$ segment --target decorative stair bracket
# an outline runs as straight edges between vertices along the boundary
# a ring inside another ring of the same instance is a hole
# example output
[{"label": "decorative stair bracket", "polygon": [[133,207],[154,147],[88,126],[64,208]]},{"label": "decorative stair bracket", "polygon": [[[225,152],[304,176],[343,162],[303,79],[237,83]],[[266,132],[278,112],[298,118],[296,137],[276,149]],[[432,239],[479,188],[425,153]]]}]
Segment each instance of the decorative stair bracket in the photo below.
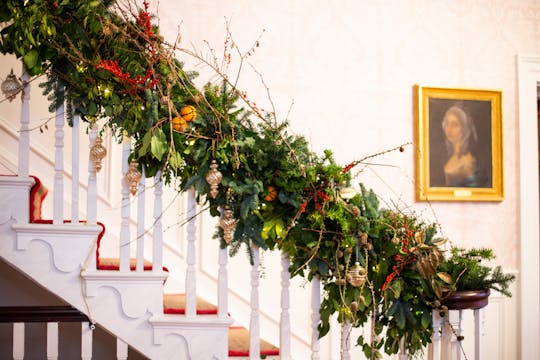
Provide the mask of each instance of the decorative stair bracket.
[{"label": "decorative stair bracket", "polygon": [[97,296],[98,288],[105,287],[113,288],[119,294],[123,312],[127,316],[131,318],[138,318],[144,316],[148,310],[152,315],[163,314],[163,283],[168,276],[168,272],[123,272],[115,271],[102,270],[98,271],[84,271],[81,275],[85,282],[85,294],[88,298]]},{"label": "decorative stair bracket", "polygon": [[67,223],[58,225],[29,223],[30,224],[13,224],[12,227],[17,235],[17,242],[16,249],[20,251],[28,250],[29,246],[32,241],[41,241],[49,245],[52,251],[52,255],[54,266],[60,271],[68,273],[81,267],[93,246],[102,228],[96,225],[76,224]]},{"label": "decorative stair bracket", "polygon": [[189,318],[172,315],[153,316],[148,321],[152,324],[154,331],[154,344],[159,345],[164,343],[166,337],[170,335],[176,335],[184,339],[187,347],[187,359],[197,359],[224,360],[228,359],[228,328],[234,321],[229,318],[220,318],[213,316],[200,316],[193,318]]}]

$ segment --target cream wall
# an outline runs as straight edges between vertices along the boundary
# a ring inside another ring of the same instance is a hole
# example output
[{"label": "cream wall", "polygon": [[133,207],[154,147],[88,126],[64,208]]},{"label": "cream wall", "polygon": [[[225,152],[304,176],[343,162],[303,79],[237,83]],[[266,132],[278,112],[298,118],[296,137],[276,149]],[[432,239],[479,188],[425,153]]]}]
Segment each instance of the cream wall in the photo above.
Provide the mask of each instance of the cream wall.
[{"label": "cream wall", "polygon": [[[396,1],[254,1],[250,0],[198,1],[160,2],[158,10],[166,38],[173,41],[180,23],[181,46],[207,52],[206,39],[220,56],[225,33],[225,19],[229,20],[233,40],[246,51],[264,28],[260,46],[247,61],[263,74],[281,119],[285,118],[290,104],[294,100],[290,118],[292,128],[309,139],[314,150],[320,154],[324,148],[332,149],[338,161],[344,164],[369,154],[412,141],[414,128],[412,90],[414,84],[446,87],[496,89],[503,91],[503,124],[505,201],[485,203],[444,202],[414,203],[414,150],[409,146],[406,152],[380,156],[375,161],[392,167],[373,166],[359,175],[358,179],[376,190],[384,200],[397,202],[403,207],[408,204],[428,218],[439,220],[444,235],[457,245],[494,247],[500,263],[509,268],[518,267],[517,205],[516,53],[540,54],[540,2],[533,0],[495,1],[491,0],[461,1],[404,0]],[[244,64],[240,84],[261,107],[269,108],[264,87],[248,65]],[[182,55],[190,66],[197,62]]]}]

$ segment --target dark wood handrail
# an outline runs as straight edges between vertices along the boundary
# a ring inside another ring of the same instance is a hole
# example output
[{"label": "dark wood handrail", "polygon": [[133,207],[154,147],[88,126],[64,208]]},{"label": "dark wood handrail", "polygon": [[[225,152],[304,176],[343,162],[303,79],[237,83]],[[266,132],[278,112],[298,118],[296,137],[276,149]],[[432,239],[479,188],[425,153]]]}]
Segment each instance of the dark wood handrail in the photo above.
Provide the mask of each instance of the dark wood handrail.
[{"label": "dark wood handrail", "polygon": [[70,306],[0,306],[0,323],[9,323],[22,322],[26,323],[35,322],[91,322],[85,314]]}]

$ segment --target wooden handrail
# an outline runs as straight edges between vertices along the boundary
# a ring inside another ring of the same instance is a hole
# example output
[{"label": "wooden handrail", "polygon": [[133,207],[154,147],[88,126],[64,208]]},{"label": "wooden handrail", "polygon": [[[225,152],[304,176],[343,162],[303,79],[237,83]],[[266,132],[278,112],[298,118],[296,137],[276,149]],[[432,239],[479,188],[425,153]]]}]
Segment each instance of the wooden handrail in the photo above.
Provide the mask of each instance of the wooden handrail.
[{"label": "wooden handrail", "polygon": [[0,323],[9,323],[22,322],[26,323],[37,322],[91,322],[85,314],[70,306],[0,306]]}]

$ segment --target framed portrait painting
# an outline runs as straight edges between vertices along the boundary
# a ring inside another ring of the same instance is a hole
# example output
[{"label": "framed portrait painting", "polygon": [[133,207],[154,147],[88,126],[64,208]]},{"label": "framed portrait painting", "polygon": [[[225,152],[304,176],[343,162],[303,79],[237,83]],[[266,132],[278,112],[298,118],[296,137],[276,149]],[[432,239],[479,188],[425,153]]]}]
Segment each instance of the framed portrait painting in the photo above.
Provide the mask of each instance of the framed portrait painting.
[{"label": "framed portrait painting", "polygon": [[416,86],[414,90],[415,100],[416,140],[417,147],[416,166],[416,200],[465,201],[503,201],[503,160],[501,106],[502,92],[494,90],[459,89]]}]

